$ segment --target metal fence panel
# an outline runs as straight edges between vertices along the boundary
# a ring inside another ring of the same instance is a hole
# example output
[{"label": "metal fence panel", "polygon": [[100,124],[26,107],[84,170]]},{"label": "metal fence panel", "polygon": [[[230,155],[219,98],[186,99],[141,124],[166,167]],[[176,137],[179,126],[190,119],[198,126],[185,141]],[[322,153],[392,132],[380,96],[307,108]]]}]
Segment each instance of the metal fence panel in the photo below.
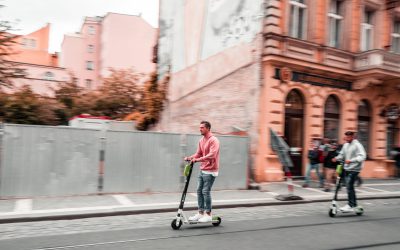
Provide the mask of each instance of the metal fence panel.
[{"label": "metal fence panel", "polygon": [[156,191],[169,192],[179,190],[181,170],[180,165],[182,162],[180,148],[180,135],[176,134],[142,132],[108,131],[106,134],[105,172],[104,177],[104,192],[137,192]]},{"label": "metal fence panel", "polygon": [[0,183],[0,194],[2,197],[9,196],[18,197],[52,195],[60,195],[83,194],[94,193],[97,189],[97,185],[99,150],[99,135],[100,131],[94,130],[68,128],[44,126],[33,126],[5,124],[4,128],[3,143],[3,151],[1,156]]},{"label": "metal fence panel", "polygon": [[[52,196],[63,195],[79,195],[96,193],[99,179],[100,151],[103,142],[105,151],[104,172],[102,181],[104,193],[117,192],[145,192],[149,191],[170,192],[182,191],[184,179],[182,175],[183,165],[183,156],[194,154],[201,136],[164,133],[121,131],[111,131],[103,132],[98,130],[61,127],[16,125],[5,124],[2,139],[0,130],[0,197],[7,197]],[[245,189],[247,185],[247,171],[248,137],[218,136],[221,143],[220,174],[215,183],[214,189]],[[196,179],[199,169],[197,163],[193,175],[190,191],[194,191],[196,187]]]}]

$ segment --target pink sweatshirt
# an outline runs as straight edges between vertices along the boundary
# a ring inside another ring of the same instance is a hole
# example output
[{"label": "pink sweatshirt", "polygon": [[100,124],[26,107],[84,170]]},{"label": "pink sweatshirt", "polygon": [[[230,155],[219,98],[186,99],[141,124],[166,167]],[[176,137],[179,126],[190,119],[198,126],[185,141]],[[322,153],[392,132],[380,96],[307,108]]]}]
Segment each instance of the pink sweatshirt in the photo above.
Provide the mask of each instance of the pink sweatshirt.
[{"label": "pink sweatshirt", "polygon": [[201,138],[198,147],[197,152],[193,155],[190,157],[196,159],[201,162],[201,164],[200,169],[204,171],[214,172],[218,172],[219,168],[219,154],[220,150],[219,141],[211,132]]}]

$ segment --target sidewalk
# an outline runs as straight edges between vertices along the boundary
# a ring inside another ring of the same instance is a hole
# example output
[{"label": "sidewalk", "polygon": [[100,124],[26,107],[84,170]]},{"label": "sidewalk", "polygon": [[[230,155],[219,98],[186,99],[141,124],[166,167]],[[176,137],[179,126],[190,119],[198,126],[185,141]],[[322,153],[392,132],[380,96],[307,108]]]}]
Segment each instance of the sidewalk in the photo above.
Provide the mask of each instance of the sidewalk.
[{"label": "sidewalk", "polygon": [[[16,222],[82,218],[146,213],[167,212],[177,211],[182,193],[130,193],[128,194],[112,194],[77,196],[59,197],[43,197],[31,199],[4,199],[0,200],[0,223],[12,223]],[[317,187],[317,183],[312,183],[311,188],[301,188],[302,181],[294,181],[294,194],[300,196],[304,200],[292,201],[278,201],[275,196],[288,193],[287,185],[283,182],[266,183],[258,184],[258,190],[221,190],[213,191],[213,207],[216,209],[220,208],[258,206],[305,203],[316,202],[329,202],[333,196],[333,191],[329,192],[325,192]],[[400,198],[400,179],[381,180],[371,179],[369,180],[364,180],[364,184],[360,187],[356,187],[358,199],[371,199]],[[197,199],[195,193],[188,193],[186,199],[185,206],[185,210],[193,210],[197,208]],[[347,199],[346,191],[344,187],[339,195],[339,200]]]}]

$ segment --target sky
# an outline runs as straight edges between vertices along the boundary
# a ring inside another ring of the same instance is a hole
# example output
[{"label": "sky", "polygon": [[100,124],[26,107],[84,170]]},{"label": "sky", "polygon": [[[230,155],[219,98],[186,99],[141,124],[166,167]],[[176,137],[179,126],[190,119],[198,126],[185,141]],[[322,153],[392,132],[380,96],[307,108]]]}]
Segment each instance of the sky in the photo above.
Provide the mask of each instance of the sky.
[{"label": "sky", "polygon": [[158,8],[159,0],[0,0],[0,5],[5,5],[0,10],[0,20],[12,21],[14,30],[12,33],[19,34],[28,34],[43,27],[48,23],[51,23],[49,52],[59,52],[64,34],[79,32],[85,16],[103,16],[108,12],[136,15],[140,14],[146,21],[154,27],[158,27]]}]

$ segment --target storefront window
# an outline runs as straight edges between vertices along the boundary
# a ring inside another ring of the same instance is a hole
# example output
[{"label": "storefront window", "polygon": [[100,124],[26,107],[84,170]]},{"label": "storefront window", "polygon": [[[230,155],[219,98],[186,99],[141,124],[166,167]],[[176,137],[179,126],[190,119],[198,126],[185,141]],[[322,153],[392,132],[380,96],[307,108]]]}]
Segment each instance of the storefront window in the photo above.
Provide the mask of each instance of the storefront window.
[{"label": "storefront window", "polygon": [[390,158],[392,157],[391,152],[395,147],[399,146],[399,142],[400,143],[398,140],[399,136],[399,127],[396,126],[396,122],[394,121],[390,121],[388,122],[387,131],[387,144],[386,151],[388,158]]},{"label": "storefront window", "polygon": [[289,145],[293,147],[302,147],[302,134],[303,112],[303,99],[301,95],[297,90],[293,90],[288,94],[285,105],[286,114],[290,117],[286,120],[291,122],[289,126],[292,128],[286,130],[287,136],[286,138],[289,140]]},{"label": "storefront window", "polygon": [[326,104],[325,102],[324,119],[324,138],[327,138],[333,140],[338,141],[339,137],[340,119],[340,106],[339,101],[337,97],[333,95],[330,95],[327,99]]},{"label": "storefront window", "polygon": [[294,167],[291,171],[294,176],[302,176],[302,154],[303,146],[304,110],[304,99],[302,95],[299,91],[295,89],[290,91],[287,96],[285,104],[285,130],[284,135],[290,148],[290,156],[293,162]]},{"label": "storefront window", "polygon": [[364,147],[367,153],[368,156],[369,152],[369,144],[370,132],[369,134],[370,129],[371,117],[370,113],[371,113],[369,104],[366,100],[362,100],[358,107],[358,129],[357,138]]},{"label": "storefront window", "polygon": [[303,99],[301,95],[297,90],[292,90],[288,95],[286,100],[285,107],[287,109],[301,110],[301,114],[303,111]]}]

